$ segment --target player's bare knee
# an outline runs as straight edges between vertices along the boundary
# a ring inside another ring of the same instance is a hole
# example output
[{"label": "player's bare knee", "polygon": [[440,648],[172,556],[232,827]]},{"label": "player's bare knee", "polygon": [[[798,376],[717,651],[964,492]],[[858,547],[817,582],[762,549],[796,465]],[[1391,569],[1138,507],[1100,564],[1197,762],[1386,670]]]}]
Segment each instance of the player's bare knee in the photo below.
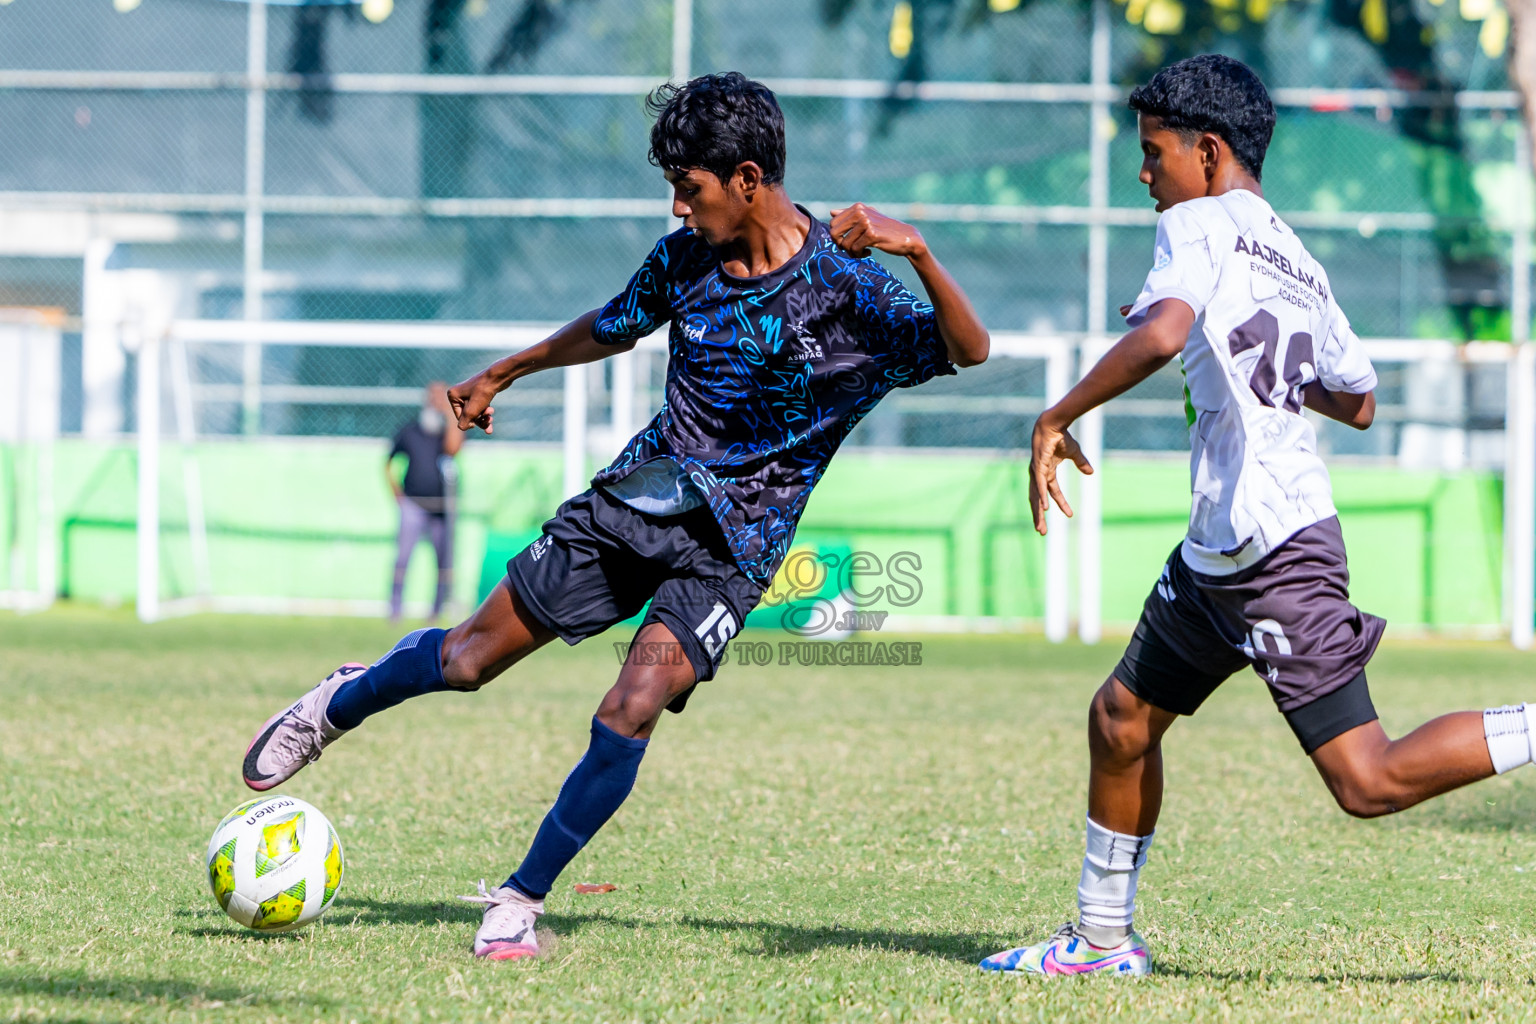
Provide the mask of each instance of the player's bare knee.
[{"label": "player's bare knee", "polygon": [[1154,745],[1148,723],[1142,718],[1131,713],[1132,709],[1117,697],[1115,689],[1107,683],[1096,694],[1090,707],[1089,720],[1089,738],[1091,751],[1095,756],[1117,763],[1131,763],[1146,755]]},{"label": "player's bare knee", "polygon": [[637,738],[647,736],[661,716],[664,705],[656,701],[630,700],[610,705],[605,701],[595,716],[606,726],[623,737]]},{"label": "player's bare knee", "polygon": [[622,735],[633,737],[647,733],[660,717],[670,697],[669,689],[663,680],[646,676],[622,679],[605,696],[596,714],[599,721]]},{"label": "player's bare knee", "polygon": [[1396,812],[1406,806],[1407,801],[1394,781],[1380,773],[1353,766],[1324,779],[1340,809],[1352,817],[1364,819],[1379,817]]},{"label": "player's bare knee", "polygon": [[1351,817],[1366,819],[1378,817],[1393,813],[1400,809],[1396,804],[1382,795],[1369,790],[1350,786],[1334,790],[1334,796],[1340,808]]},{"label": "player's bare knee", "polygon": [[453,689],[468,691],[478,690],[492,677],[484,657],[479,655],[469,630],[464,625],[448,631],[443,640],[442,653],[442,670],[445,683]]}]

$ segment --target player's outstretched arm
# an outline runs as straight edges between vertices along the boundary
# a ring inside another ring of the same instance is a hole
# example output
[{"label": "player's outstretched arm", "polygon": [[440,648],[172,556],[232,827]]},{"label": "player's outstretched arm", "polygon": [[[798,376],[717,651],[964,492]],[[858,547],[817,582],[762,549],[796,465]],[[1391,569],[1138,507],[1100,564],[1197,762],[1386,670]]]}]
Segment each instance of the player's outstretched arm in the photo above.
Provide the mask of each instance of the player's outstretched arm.
[{"label": "player's outstretched arm", "polygon": [[488,434],[493,432],[494,409],[490,404],[496,395],[524,376],[545,369],[594,362],[634,347],[635,341],[624,344],[601,344],[594,339],[592,329],[599,311],[593,310],[566,325],[547,338],[511,356],[501,359],[480,373],[450,388],[447,396],[460,430],[467,430],[478,425]]},{"label": "player's outstretched arm", "polygon": [[1179,299],[1165,299],[1151,306],[1144,320],[1113,346],[1063,398],[1039,417],[1033,430],[1030,472],[1030,501],[1035,528],[1041,536],[1047,533],[1046,514],[1051,500],[1069,517],[1073,514],[1056,478],[1059,464],[1071,460],[1083,474],[1094,471],[1068,429],[1078,418],[1145,380],[1182,351],[1195,318],[1192,308]]},{"label": "player's outstretched arm", "polygon": [[1330,391],[1319,381],[1315,381],[1304,388],[1302,404],[1324,416],[1363,431],[1373,423],[1376,404],[1373,391],[1360,394]]},{"label": "player's outstretched arm", "polygon": [[964,291],[933,255],[918,230],[861,203],[857,203],[845,209],[832,211],[831,235],[840,247],[861,258],[868,256],[873,249],[908,258],[922,282],[935,312],[936,321],[950,361],[960,367],[974,366],[986,360],[990,349],[990,337]]}]

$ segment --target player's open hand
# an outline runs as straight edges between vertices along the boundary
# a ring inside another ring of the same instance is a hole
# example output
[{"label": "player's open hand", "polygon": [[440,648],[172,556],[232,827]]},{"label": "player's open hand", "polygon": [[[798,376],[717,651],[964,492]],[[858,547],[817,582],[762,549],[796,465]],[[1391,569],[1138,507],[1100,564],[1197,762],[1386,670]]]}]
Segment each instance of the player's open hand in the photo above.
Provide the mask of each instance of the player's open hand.
[{"label": "player's open hand", "polygon": [[920,233],[912,226],[885,215],[862,203],[856,203],[845,209],[832,211],[831,234],[836,244],[853,255],[861,258],[869,256],[874,248],[894,255],[915,259],[926,253],[926,243]]},{"label": "player's open hand", "polygon": [[459,428],[466,431],[477,425],[490,435],[493,431],[493,420],[494,410],[490,404],[499,390],[484,372],[448,389],[447,393],[448,401]]},{"label": "player's open hand", "polygon": [[1047,517],[1050,501],[1054,501],[1066,516],[1071,517],[1073,512],[1061,488],[1057,471],[1062,462],[1070,461],[1085,475],[1092,474],[1094,470],[1076,441],[1065,427],[1057,427],[1048,422],[1046,416],[1041,416],[1036,422],[1033,430],[1029,493],[1033,519],[1036,530],[1042,536],[1047,534]]}]

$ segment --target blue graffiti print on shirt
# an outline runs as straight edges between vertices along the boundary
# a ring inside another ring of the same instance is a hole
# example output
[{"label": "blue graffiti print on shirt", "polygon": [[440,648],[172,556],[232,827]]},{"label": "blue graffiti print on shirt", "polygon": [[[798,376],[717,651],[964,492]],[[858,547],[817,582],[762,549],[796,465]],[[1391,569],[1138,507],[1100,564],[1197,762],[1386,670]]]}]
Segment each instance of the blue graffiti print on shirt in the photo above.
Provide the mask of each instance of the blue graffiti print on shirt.
[{"label": "blue graffiti print on shirt", "polygon": [[705,497],[742,572],[766,588],[786,554],[809,495],[847,434],[891,388],[916,386],[938,375],[953,373],[932,309],[878,263],[838,250],[825,225],[813,218],[806,241],[794,258],[773,273],[748,280],[725,274],[715,251],[685,228],[662,238],[623,292],[602,307],[592,332],[597,342],[623,345],[670,323],[665,402],[656,416],[592,482],[600,486],[623,478],[641,464],[659,458],[673,458]]}]

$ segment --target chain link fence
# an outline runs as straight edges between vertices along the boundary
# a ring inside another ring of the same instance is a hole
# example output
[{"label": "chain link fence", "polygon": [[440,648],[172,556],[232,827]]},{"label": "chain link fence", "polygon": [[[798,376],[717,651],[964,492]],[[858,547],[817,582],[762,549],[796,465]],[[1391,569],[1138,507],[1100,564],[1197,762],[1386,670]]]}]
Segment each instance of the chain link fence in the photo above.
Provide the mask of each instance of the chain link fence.
[{"label": "chain link fence", "polygon": [[[1388,2],[1391,26],[1416,26],[1416,45],[1374,23],[1371,3],[1196,4],[1151,0],[1093,3],[1074,0],[916,2],[787,0],[772,10],[731,0],[412,0],[252,5],[228,0],[15,0],[0,10],[0,130],[18,143],[0,169],[0,305],[51,307],[64,315],[62,428],[106,436],[133,429],[134,356],[121,352],[122,324],[174,319],[529,322],[565,320],[611,297],[670,224],[665,184],[646,160],[645,92],[667,77],[733,67],[770,80],[780,94],[789,127],[789,190],[818,213],[859,198],[915,220],[995,329],[1074,336],[1116,319],[1146,273],[1154,215],[1136,178],[1139,155],[1123,88],[1189,50],[1221,49],[1253,62],[1276,91],[1281,115],[1265,178],[1266,195],[1307,238],[1361,335],[1452,340],[1510,338],[1522,272],[1512,234],[1530,207],[1514,101],[1503,74],[1498,3]],[[259,352],[192,346],[198,432],[387,436],[412,410],[427,379],[457,380],[479,366],[486,353],[271,345]],[[1028,365],[1000,362],[892,399],[852,438],[852,444],[997,448],[1020,446],[1044,391]],[[1403,423],[1360,439],[1325,429],[1324,442],[1342,453],[1400,458],[1412,424],[1494,436],[1503,397],[1475,368],[1446,375],[1406,366],[1383,372],[1384,422]],[[1151,380],[1106,420],[1110,450],[1173,451],[1186,447],[1176,373]],[[548,442],[561,430],[555,383],[522,387],[507,438]],[[1106,138],[1107,201],[1093,203],[1094,133]],[[592,415],[601,420],[611,390],[608,371],[590,376]],[[1412,400],[1418,374],[1442,382],[1434,402]],[[1106,34],[1108,63],[1094,64],[1095,31]],[[661,359],[646,366],[659,404]],[[1098,274],[1106,309],[1089,309]]]}]

